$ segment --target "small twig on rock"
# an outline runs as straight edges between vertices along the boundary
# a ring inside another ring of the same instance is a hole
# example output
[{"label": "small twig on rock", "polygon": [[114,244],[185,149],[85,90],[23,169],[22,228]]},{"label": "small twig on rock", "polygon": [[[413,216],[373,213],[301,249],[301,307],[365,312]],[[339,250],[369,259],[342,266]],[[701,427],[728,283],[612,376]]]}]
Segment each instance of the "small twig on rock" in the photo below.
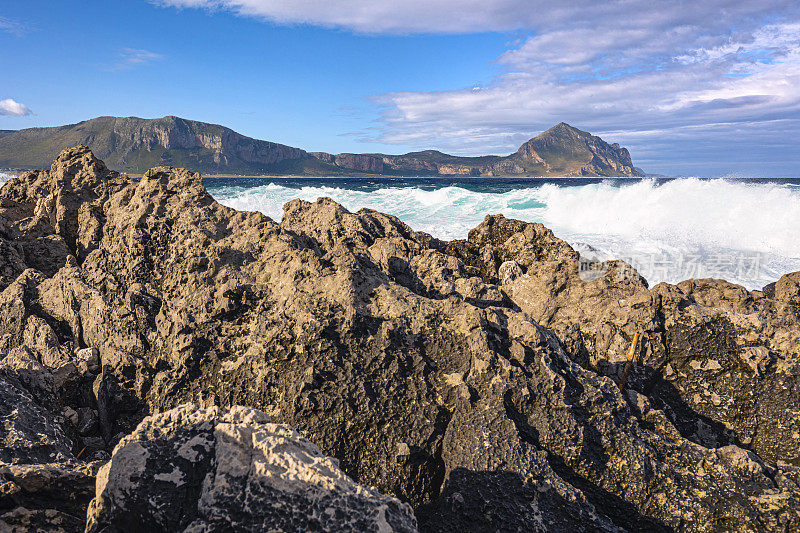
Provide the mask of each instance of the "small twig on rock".
[{"label": "small twig on rock", "polygon": [[79,459],[83,453],[86,449],[86,447],[85,447],[77,454],[76,459]]},{"label": "small twig on rock", "polygon": [[628,354],[627,360],[619,385],[620,392],[624,390],[627,379],[632,366],[636,348],[638,343],[639,337],[640,336],[639,332],[635,332]]}]

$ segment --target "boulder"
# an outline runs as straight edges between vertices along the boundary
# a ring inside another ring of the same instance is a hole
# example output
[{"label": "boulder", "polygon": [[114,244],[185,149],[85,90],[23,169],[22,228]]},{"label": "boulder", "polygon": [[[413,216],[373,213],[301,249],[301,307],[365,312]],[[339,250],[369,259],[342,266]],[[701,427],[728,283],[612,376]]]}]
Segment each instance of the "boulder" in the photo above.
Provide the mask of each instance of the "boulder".
[{"label": "boulder", "polygon": [[288,426],[270,423],[267,415],[257,410],[237,406],[225,411],[188,404],[146,419],[117,445],[109,462],[102,467],[97,478],[97,494],[88,511],[87,533],[125,531],[142,528],[158,531],[339,531],[410,532],[418,530],[410,507],[393,498],[356,483],[342,472],[335,460],[325,457],[318,448]]},{"label": "boulder", "polygon": [[9,465],[0,463],[0,530],[23,533],[31,531],[77,533],[84,531],[86,519],[86,509],[94,494],[95,476],[100,465],[99,462],[82,463],[77,461],[71,461],[66,463],[20,464]]},{"label": "boulder", "polygon": [[55,411],[56,405],[53,377],[25,346],[19,346],[0,361],[0,440],[0,531],[55,531],[76,532],[84,530],[86,508],[93,495],[94,476],[99,466],[88,454],[81,462],[73,453],[74,444],[67,421]]},{"label": "boulder", "polygon": [[663,410],[684,437],[708,447],[735,444],[752,450],[770,461],[780,461],[800,465],[800,417],[791,406],[800,401],[800,316],[791,299],[796,292],[792,274],[762,291],[750,291],[722,280],[687,280],[676,285],[660,284],[649,291],[646,283],[630,266],[620,262],[603,262],[598,275],[588,280],[581,276],[580,263],[569,260],[535,263],[524,275],[502,286],[513,303],[539,323],[554,331],[573,360],[594,371],[620,381],[634,333],[642,334],[628,386],[648,396],[654,405]]},{"label": "boulder", "polygon": [[[791,280],[764,291],[749,291],[718,280],[696,280],[651,288],[628,264],[610,260],[582,278],[580,255],[542,226],[491,215],[464,240],[445,243],[412,229],[394,217],[365,209],[354,214],[329,199],[288,202],[280,224],[259,213],[240,212],[220,205],[206,192],[199,174],[169,167],[155,167],[136,182],[112,176],[81,148],[65,154],[56,170],[9,181],[0,191],[0,213],[15,234],[4,242],[23,248],[0,295],[0,353],[13,354],[9,383],[42,431],[40,455],[14,447],[17,464],[95,460],[120,441],[119,456],[98,479],[103,487],[92,510],[97,529],[116,516],[125,523],[137,509],[177,528],[184,516],[231,526],[257,517],[252,505],[231,516],[190,514],[230,503],[227,494],[204,481],[227,476],[236,487],[250,482],[215,467],[217,445],[193,466],[157,451],[197,431],[219,443],[215,427],[239,424],[240,405],[258,409],[313,441],[352,480],[411,505],[422,530],[495,529],[500,524],[526,531],[797,529],[800,525],[794,378],[800,336]],[[150,471],[164,498],[146,502],[133,489],[147,482],[126,477],[126,463],[164,466]],[[617,385],[634,333],[644,334],[624,392]],[[187,402],[221,408],[197,422],[180,407],[175,420],[158,418]],[[42,239],[60,242],[66,255],[26,255],[24,244]],[[10,428],[29,423],[9,407]],[[269,423],[259,417],[241,423],[261,431]],[[58,507],[31,507],[31,520]]]}]

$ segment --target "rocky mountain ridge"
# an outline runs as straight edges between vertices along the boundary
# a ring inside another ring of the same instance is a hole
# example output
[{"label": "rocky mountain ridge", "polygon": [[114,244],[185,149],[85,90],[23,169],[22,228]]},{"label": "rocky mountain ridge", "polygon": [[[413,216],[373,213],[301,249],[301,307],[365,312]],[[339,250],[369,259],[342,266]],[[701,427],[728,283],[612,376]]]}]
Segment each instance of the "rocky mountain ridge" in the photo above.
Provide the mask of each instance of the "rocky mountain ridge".
[{"label": "rocky mountain ridge", "polygon": [[534,176],[557,175],[582,176],[634,176],[643,175],[632,163],[628,151],[615,144],[610,146],[599,138],[562,123],[525,143],[517,152],[506,156],[458,157],[431,150],[400,155],[308,152],[285,145],[249,138],[222,126],[170,116],[157,119],[142,119],[134,117],[101,117],[66,126],[0,132],[0,168],[30,169],[46,167],[66,145],[85,144],[109,164],[123,171],[141,173],[156,165],[180,166],[204,173],[252,175],[269,174],[302,174],[317,175],[362,174],[471,176]]},{"label": "rocky mountain ridge", "polygon": [[[492,531],[501,526],[516,531],[791,531],[800,527],[800,417],[797,413],[800,348],[800,273],[787,274],[761,291],[749,291],[721,280],[695,280],[652,287],[625,263],[609,260],[583,276],[580,255],[543,225],[490,215],[463,240],[444,242],[410,228],[394,217],[366,209],[353,214],[329,199],[288,202],[281,221],[224,207],[209,196],[198,173],[157,166],[135,181],[110,170],[84,146],[63,151],[48,171],[34,171],[8,181],[0,190],[0,492],[0,522],[13,530],[126,531],[133,517],[154,530],[359,529],[377,531]],[[642,336],[627,381],[619,387],[634,334]]]}]

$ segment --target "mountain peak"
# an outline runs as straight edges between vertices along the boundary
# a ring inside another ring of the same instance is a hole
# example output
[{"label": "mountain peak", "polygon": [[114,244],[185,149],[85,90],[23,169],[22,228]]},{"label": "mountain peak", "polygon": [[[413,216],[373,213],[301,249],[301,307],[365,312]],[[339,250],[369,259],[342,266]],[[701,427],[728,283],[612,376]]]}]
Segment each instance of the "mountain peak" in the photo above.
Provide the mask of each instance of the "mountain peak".
[{"label": "mountain peak", "polygon": [[86,145],[114,169],[138,173],[155,166],[178,166],[205,173],[246,174],[254,175],[281,174],[335,175],[348,173],[410,175],[494,176],[518,175],[523,176],[634,176],[642,174],[633,167],[628,151],[563,122],[526,142],[517,152],[504,156],[494,155],[467,157],[454,156],[434,150],[424,150],[396,156],[380,154],[332,154],[313,152],[243,136],[224,126],[169,115],[153,119],[134,117],[99,117],[74,124],[49,128],[34,128],[12,132],[0,132],[0,168],[45,168],[67,146]]},{"label": "mountain peak", "polygon": [[574,127],[565,122],[559,122],[559,123],[538,135],[534,138],[540,138],[555,135],[563,135],[565,134],[577,136],[592,136],[589,133]]},{"label": "mountain peak", "polygon": [[517,150],[517,156],[528,166],[541,166],[546,173],[553,174],[589,176],[638,176],[643,174],[634,167],[628,150],[616,144],[608,144],[600,138],[570,125],[565,122],[561,122],[526,142]]}]

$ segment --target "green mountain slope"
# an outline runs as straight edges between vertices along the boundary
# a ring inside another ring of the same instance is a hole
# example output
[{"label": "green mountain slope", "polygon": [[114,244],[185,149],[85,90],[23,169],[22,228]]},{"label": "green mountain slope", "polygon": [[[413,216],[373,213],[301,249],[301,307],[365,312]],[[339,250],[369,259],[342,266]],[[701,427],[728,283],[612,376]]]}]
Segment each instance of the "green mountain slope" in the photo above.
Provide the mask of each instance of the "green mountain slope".
[{"label": "green mountain slope", "polygon": [[28,169],[45,167],[66,147],[85,144],[112,168],[133,173],[140,173],[154,166],[165,165],[187,168],[207,174],[296,174],[319,175],[354,174],[500,176],[536,176],[559,175],[584,176],[641,176],[641,171],[633,166],[628,151],[616,144],[610,145],[600,138],[562,123],[526,142],[515,153],[505,156],[459,157],[432,150],[419,151],[400,155],[374,154],[333,154],[312,152],[276,143],[249,138],[223,126],[169,116],[157,119],[144,119],[133,117],[101,117],[65,126],[27,129],[16,131],[0,130],[0,168]]},{"label": "green mountain slope", "polygon": [[[101,117],[67,126],[25,129],[6,135],[0,135],[0,167],[13,168],[43,168],[65,147],[83,144],[88,146],[113,169],[137,173],[159,165],[179,166],[206,173],[226,172],[239,173],[265,173],[288,169],[296,170],[304,167],[303,163],[312,159],[304,150],[270,142],[257,140],[243,136],[223,126],[188,120],[172,116],[156,119]],[[313,164],[321,170],[336,171],[328,166]]]}]

